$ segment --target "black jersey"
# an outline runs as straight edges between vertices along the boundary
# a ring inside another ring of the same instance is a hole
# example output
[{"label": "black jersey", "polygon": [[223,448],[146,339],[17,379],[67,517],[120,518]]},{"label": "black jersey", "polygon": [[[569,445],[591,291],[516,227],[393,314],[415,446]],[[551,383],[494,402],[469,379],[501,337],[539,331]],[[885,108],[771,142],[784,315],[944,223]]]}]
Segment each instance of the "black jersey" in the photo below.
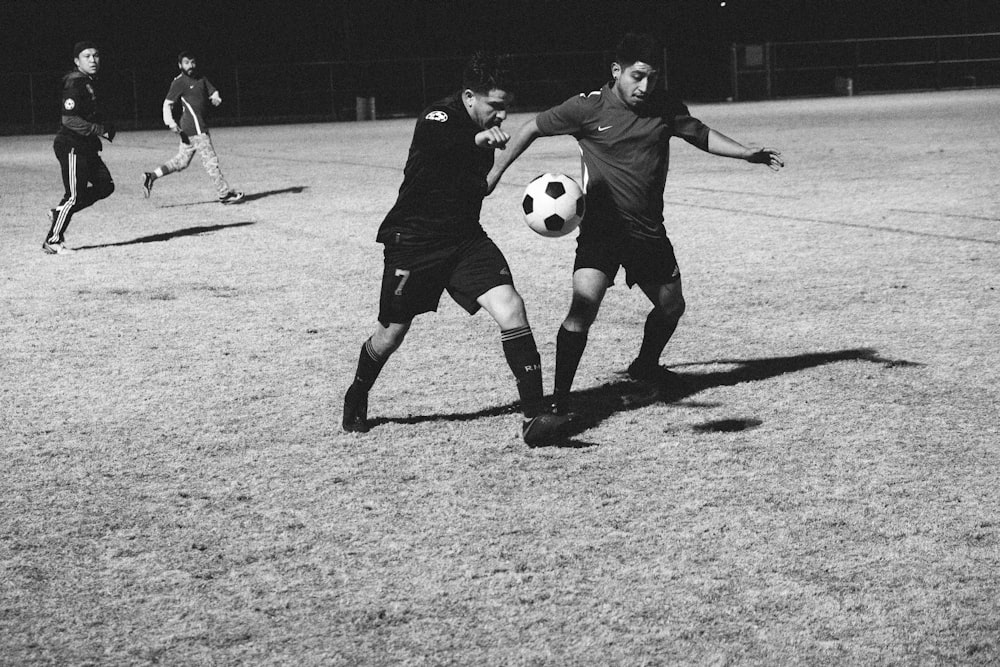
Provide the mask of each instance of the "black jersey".
[{"label": "black jersey", "polygon": [[99,137],[104,131],[104,117],[100,108],[96,79],[79,71],[72,71],[63,78],[62,107],[62,123],[55,140],[79,151],[100,152],[102,145]]},{"label": "black jersey", "polygon": [[472,119],[457,94],[433,104],[422,112],[416,124],[397,200],[379,227],[377,241],[385,243],[398,233],[412,243],[432,243],[437,241],[463,239],[483,233],[479,220],[483,199],[486,193],[486,176],[494,164],[494,147],[477,147],[475,137],[482,129]]}]

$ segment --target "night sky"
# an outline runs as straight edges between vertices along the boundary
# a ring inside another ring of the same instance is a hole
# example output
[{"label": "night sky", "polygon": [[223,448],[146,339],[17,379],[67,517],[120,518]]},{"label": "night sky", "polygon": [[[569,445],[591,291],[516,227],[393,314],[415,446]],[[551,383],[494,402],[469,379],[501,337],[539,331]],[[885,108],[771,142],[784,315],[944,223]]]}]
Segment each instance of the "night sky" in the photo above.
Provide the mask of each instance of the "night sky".
[{"label": "night sky", "polygon": [[[75,41],[90,38],[100,44],[106,77],[118,70],[137,70],[162,79],[173,75],[176,54],[184,49],[196,52],[203,70],[221,77],[245,65],[280,65],[309,62],[390,60],[466,56],[480,47],[503,53],[603,52],[609,55],[621,34],[629,30],[651,31],[665,43],[670,84],[688,99],[721,100],[730,94],[730,44],[1000,31],[999,0],[606,0],[512,0],[508,1],[459,0],[244,0],[0,0],[0,28],[8,72],[65,72],[73,66],[70,52]],[[353,87],[349,75],[337,80],[345,87]],[[373,91],[383,82],[374,79]]]},{"label": "night sky", "polygon": [[551,0],[497,2],[444,0],[243,1],[141,0],[3,0],[0,4],[0,27],[8,71],[40,71],[70,67],[70,49],[76,39],[97,39],[106,57],[145,64],[172,59],[181,48],[193,48],[216,64],[381,59],[421,56],[463,55],[482,45],[502,52],[596,51],[611,49],[618,35],[629,29],[646,29],[665,39],[671,58],[695,60],[724,52],[732,42],[778,41],[1000,31],[1000,13],[994,0],[728,0],[725,7],[720,0],[643,0],[606,2]]}]

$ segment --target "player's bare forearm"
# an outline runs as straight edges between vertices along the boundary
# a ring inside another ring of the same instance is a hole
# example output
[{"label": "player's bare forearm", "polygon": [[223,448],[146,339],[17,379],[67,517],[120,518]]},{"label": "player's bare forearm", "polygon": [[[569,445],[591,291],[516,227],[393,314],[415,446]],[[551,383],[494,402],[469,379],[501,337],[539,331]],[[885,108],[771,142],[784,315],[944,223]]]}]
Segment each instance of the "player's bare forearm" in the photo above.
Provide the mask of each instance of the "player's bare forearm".
[{"label": "player's bare forearm", "polygon": [[766,147],[758,148],[750,148],[730,138],[715,130],[710,130],[708,138],[708,152],[715,155],[745,160],[750,163],[763,164],[776,171],[784,166],[780,151]]},{"label": "player's bare forearm", "polygon": [[505,150],[498,153],[493,167],[487,176],[487,196],[491,193],[499,182],[502,175],[506,170],[531,144],[540,134],[534,119],[532,119],[519,128],[507,143]]}]

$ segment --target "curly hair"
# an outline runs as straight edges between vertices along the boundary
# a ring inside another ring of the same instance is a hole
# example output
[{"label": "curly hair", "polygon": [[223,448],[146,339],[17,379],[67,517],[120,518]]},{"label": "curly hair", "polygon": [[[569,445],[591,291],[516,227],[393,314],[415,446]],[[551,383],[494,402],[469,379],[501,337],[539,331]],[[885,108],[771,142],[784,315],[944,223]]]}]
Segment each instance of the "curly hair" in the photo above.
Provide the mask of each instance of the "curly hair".
[{"label": "curly hair", "polygon": [[478,51],[472,56],[464,67],[462,79],[463,89],[469,89],[477,93],[487,93],[491,90],[496,89],[506,90],[509,74],[501,57],[490,52]]},{"label": "curly hair", "polygon": [[660,46],[655,37],[647,33],[635,33],[631,32],[624,35],[616,48],[616,61],[622,68],[626,68],[637,62],[641,62],[649,64],[654,64],[660,62]]}]

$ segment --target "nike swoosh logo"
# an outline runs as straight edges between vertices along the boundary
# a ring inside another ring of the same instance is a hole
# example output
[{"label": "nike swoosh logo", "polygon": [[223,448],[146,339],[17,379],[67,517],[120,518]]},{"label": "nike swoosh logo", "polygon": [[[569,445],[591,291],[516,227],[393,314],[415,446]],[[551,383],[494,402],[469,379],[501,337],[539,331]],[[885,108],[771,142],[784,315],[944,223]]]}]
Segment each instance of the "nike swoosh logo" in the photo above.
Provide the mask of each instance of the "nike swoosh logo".
[{"label": "nike swoosh logo", "polygon": [[603,132],[609,129],[614,126],[608,125],[610,126],[600,126],[597,128],[599,132]]}]

